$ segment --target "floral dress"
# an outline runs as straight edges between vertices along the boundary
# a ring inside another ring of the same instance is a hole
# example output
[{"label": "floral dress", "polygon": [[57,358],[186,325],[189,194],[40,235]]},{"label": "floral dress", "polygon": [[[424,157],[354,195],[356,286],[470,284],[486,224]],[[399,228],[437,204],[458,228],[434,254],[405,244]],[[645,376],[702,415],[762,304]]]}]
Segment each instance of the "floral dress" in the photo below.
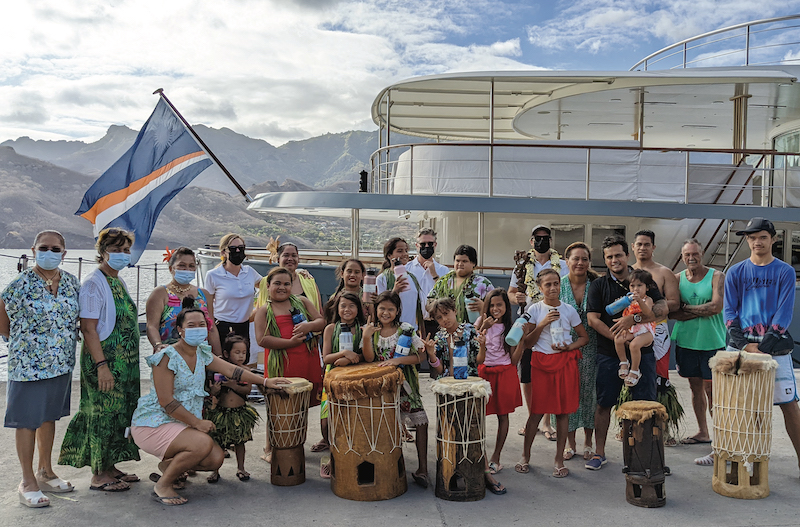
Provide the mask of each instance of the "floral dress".
[{"label": "floral dress", "polygon": [[81,352],[80,364],[81,368],[81,397],[79,410],[70,422],[63,440],[58,464],[77,467],[90,466],[94,474],[110,469],[115,463],[140,459],[138,449],[133,441],[125,438],[125,429],[129,426],[140,395],[139,342],[138,316],[136,308],[120,278],[106,276],[115,303],[116,317],[114,329],[107,339],[101,342],[102,350],[114,379],[114,387],[109,393],[98,390],[98,378],[93,359],[84,342]]},{"label": "floral dress", "polygon": [[[405,417],[414,425],[427,423],[427,416],[422,423],[417,421],[410,414],[425,410],[420,393],[419,376],[415,365],[403,365],[402,370],[408,386],[404,385],[400,395],[400,408]],[[395,333],[387,337],[381,337],[379,330],[373,334],[373,347],[376,361],[382,362],[393,358],[396,345],[401,334],[405,331],[415,329],[409,323],[402,323]],[[412,346],[411,353],[418,354],[424,349],[424,342],[414,333],[412,339]]]},{"label": "floral dress", "polygon": [[[454,340],[463,339],[467,347],[468,365],[468,375],[478,377],[478,370],[477,357],[479,350],[479,344],[477,338],[477,330],[469,323],[465,322],[460,324],[454,334]],[[450,346],[448,342],[448,332],[441,327],[434,337],[436,356],[442,363],[444,369],[440,377],[443,377],[452,375],[450,369]]]},{"label": "floral dress", "polygon": [[428,295],[428,299],[453,298],[456,304],[456,313],[458,322],[468,322],[468,318],[465,300],[466,296],[474,296],[484,300],[487,293],[494,289],[493,284],[485,277],[474,273],[469,276],[462,282],[460,286],[456,286],[456,271],[451,271],[439,278],[431,291]]}]

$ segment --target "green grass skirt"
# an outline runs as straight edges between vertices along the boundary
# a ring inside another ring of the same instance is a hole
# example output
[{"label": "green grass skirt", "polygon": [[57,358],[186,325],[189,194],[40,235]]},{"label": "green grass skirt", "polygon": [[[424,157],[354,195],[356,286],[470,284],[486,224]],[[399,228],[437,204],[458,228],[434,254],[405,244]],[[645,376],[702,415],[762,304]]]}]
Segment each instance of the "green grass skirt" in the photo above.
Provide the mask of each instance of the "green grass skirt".
[{"label": "green grass skirt", "polygon": [[208,410],[207,419],[213,422],[217,429],[209,435],[223,448],[227,448],[236,445],[245,443],[252,440],[252,432],[260,418],[258,412],[249,403],[242,406],[233,408],[224,408],[219,406]]},{"label": "green grass skirt", "polygon": [[[661,404],[665,407],[668,417],[665,427],[670,435],[677,438],[684,415],[684,410],[679,400],[678,395],[674,387],[667,379],[659,378],[657,388],[657,402]],[[630,390],[627,386],[623,385],[615,410],[623,403],[633,400],[631,394]]]}]

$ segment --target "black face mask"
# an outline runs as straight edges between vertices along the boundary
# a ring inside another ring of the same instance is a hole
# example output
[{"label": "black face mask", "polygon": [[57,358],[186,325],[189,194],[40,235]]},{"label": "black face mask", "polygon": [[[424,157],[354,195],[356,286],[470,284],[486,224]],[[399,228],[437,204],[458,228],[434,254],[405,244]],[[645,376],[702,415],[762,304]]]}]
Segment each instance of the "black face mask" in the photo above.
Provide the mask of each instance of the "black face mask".
[{"label": "black face mask", "polygon": [[421,247],[419,250],[419,254],[422,258],[426,260],[431,258],[434,254],[434,248],[430,246],[424,246],[426,247]]},{"label": "black face mask", "polygon": [[546,236],[544,237],[538,237],[538,236],[534,238],[534,249],[537,253],[541,254],[548,253],[551,247],[550,244],[550,238]]},{"label": "black face mask", "polygon": [[245,259],[245,249],[243,248],[239,249],[229,248],[229,260],[232,264],[236,265],[240,265]]}]

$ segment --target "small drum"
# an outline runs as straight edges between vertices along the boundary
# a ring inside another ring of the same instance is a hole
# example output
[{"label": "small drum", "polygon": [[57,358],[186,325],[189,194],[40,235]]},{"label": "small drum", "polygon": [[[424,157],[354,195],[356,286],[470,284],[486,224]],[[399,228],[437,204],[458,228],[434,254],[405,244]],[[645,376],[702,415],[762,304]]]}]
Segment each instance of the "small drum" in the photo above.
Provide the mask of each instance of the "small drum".
[{"label": "small drum", "polygon": [[626,479],[626,500],[633,505],[651,508],[664,506],[666,502],[664,483],[667,468],[664,463],[664,428],[668,417],[665,407],[658,402],[637,400],[624,403],[617,409],[617,417],[622,419],[623,469]]},{"label": "small drum", "polygon": [[759,499],[769,496],[768,471],[772,434],[772,416],[774,387],[777,364],[769,355],[744,352],[719,351],[710,361],[713,385],[713,437],[714,471],[712,479],[712,489],[723,496],[745,499]]},{"label": "small drum", "polygon": [[475,501],[483,499],[485,495],[485,413],[486,403],[491,393],[490,383],[478,377],[469,377],[463,380],[450,377],[444,377],[434,382],[432,386],[437,402],[437,468],[435,494],[439,498],[450,501]]},{"label": "small drum", "polygon": [[338,497],[359,501],[374,501],[394,498],[406,492],[407,484],[399,419],[399,396],[404,377],[400,369],[366,363],[333,368],[325,375],[324,386],[327,393],[330,412],[328,423],[331,446],[331,488]]},{"label": "small drum", "polygon": [[292,384],[282,385],[282,390],[265,390],[265,396],[267,411],[268,437],[273,450],[271,468],[271,484],[281,486],[293,486],[305,482],[305,458],[303,445],[306,439],[310,398],[313,384],[306,379],[294,377],[288,377]]}]

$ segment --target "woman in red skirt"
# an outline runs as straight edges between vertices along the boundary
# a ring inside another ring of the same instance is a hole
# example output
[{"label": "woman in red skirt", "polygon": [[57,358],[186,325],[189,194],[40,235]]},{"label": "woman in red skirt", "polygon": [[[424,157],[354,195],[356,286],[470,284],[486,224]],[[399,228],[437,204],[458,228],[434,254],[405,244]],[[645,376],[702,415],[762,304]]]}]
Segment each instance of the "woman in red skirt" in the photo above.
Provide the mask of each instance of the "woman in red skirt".
[{"label": "woman in red skirt", "polygon": [[[581,356],[580,348],[589,342],[588,335],[575,308],[560,301],[560,276],[554,269],[541,270],[535,279],[545,299],[527,308],[531,323],[524,326],[523,348],[532,347],[531,368],[531,410],[525,435],[522,460],[515,466],[516,472],[529,473],[530,451],[538,423],[543,414],[555,414],[557,426],[557,446],[553,476],[559,478],[565,477],[570,473],[564,465],[563,455],[568,431],[568,416],[577,410],[579,403],[579,381],[578,360]],[[573,340],[573,331],[577,338]]]}]

